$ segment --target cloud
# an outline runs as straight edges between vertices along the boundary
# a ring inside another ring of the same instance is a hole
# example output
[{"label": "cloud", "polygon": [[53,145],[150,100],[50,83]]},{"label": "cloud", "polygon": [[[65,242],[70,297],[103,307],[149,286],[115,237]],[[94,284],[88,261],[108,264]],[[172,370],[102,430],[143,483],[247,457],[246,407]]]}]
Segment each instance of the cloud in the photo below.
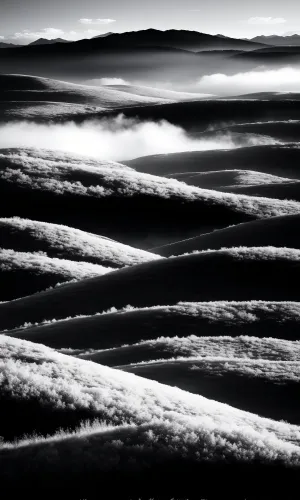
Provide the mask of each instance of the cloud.
[{"label": "cloud", "polygon": [[284,68],[268,70],[263,68],[258,68],[252,71],[237,73],[232,75],[228,75],[220,73],[210,75],[206,75],[200,78],[197,88],[202,92],[211,92],[222,96],[244,94],[258,92],[278,92],[282,91],[289,92],[300,92],[300,68],[285,67]]},{"label": "cloud", "polygon": [[116,20],[112,19],[100,19],[102,18],[94,19],[86,18],[82,18],[78,21],[82,24],[89,25],[103,25],[110,24],[114,22],[116,22]]},{"label": "cloud", "polygon": [[270,17],[250,17],[247,21],[248,24],[255,25],[272,25],[283,24],[287,22],[286,19],[280,17],[276,18]]},{"label": "cloud", "polygon": [[4,38],[4,36],[0,36],[0,40],[3,40]]},{"label": "cloud", "polygon": [[292,36],[296,35],[299,36],[300,30],[300,29],[297,30],[284,32],[281,36]]},{"label": "cloud", "polygon": [[121,78],[111,78],[107,77],[109,78],[105,78],[95,79],[90,81],[90,84],[109,85],[129,85],[129,82],[128,82]]},{"label": "cloud", "polygon": [[30,123],[24,121],[0,126],[0,147],[36,147],[69,152],[77,154],[85,154],[98,159],[117,160],[127,160],[147,155],[172,153],[186,151],[199,151],[223,149],[231,149],[242,146],[270,144],[276,144],[276,141],[266,137],[248,136],[244,140],[238,139],[237,143],[229,134],[222,134],[206,139],[198,139],[190,138],[182,128],[173,125],[165,121],[156,122],[148,121],[129,120],[120,115],[116,119],[88,121],[81,125],[71,122],[63,124],[50,125]]},{"label": "cloud", "polygon": [[44,38],[49,40],[58,38],[62,38],[69,41],[75,41],[86,38],[91,38],[101,34],[101,31],[92,29],[88,29],[84,31],[80,31],[78,32],[73,30],[67,31],[61,29],[49,27],[48,28],[44,28],[38,31],[23,30],[9,35],[5,38],[6,41],[17,42],[26,44],[36,40],[40,38]]},{"label": "cloud", "polygon": [[90,28],[81,33],[85,35],[86,38],[96,37],[96,36],[104,34],[102,33],[103,32],[96,29],[92,29]]},{"label": "cloud", "polygon": [[[20,32],[17,32],[12,35],[8,36],[9,39],[15,40],[19,40],[21,39],[30,42],[36,39],[41,38],[53,39],[61,37],[65,35],[66,34],[63,30],[49,27],[36,32],[33,32],[29,30],[24,30]],[[74,34],[75,32],[71,31],[73,32],[68,32]]]}]

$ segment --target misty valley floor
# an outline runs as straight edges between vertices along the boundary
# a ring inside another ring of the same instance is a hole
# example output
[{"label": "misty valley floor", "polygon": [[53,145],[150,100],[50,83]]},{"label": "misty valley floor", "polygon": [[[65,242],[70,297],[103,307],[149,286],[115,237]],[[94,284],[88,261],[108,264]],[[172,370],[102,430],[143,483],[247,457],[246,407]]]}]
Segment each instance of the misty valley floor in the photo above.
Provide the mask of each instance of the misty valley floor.
[{"label": "misty valley floor", "polygon": [[[264,92],[225,97],[128,83],[93,86],[59,80],[11,73],[0,75],[0,406],[0,490],[5,495],[76,498],[100,498],[107,489],[109,498],[297,498],[300,468],[300,291],[300,192],[299,93]],[[252,42],[242,42],[238,58],[249,61],[267,54],[265,48],[246,54]],[[21,53],[29,59],[30,49],[17,49],[12,59],[0,54],[8,66],[16,64]],[[180,62],[195,60],[196,53],[182,50]],[[38,63],[42,49],[36,48],[30,64]],[[56,61],[56,47],[45,50]]]}]

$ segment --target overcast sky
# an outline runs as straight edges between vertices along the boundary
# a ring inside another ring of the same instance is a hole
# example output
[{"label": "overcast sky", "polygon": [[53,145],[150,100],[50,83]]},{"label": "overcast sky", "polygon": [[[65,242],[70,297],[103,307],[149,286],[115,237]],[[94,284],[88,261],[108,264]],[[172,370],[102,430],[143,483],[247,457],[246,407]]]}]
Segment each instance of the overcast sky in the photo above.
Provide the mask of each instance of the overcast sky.
[{"label": "overcast sky", "polygon": [[193,30],[215,34],[219,33],[234,37],[253,37],[260,34],[283,34],[293,32],[300,32],[300,3],[295,0],[252,0],[247,2],[242,0],[101,0],[29,0],[1,0],[0,13],[0,41],[9,41],[15,43],[28,43],[40,37],[51,38],[65,38],[71,40],[90,37],[110,31],[117,32],[129,31],[153,28],[165,30],[171,28]]}]

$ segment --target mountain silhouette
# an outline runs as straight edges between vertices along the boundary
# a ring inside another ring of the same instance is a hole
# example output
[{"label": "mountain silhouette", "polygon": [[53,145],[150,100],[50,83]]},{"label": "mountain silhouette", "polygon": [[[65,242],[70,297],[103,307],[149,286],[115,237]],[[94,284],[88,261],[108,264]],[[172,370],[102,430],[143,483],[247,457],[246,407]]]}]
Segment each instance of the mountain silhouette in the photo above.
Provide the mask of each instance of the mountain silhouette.
[{"label": "mountain silhouette", "polygon": [[28,51],[31,55],[37,53],[46,49],[45,45],[51,45],[51,47],[47,47],[47,55],[54,53],[62,53],[75,54],[79,52],[86,52],[98,50],[107,50],[111,51],[122,50],[122,51],[145,48],[176,49],[195,52],[203,50],[229,50],[233,49],[240,50],[254,50],[266,46],[255,42],[207,34],[194,31],[176,30],[171,30],[163,31],[152,29],[133,32],[116,33],[105,36],[65,43],[63,47],[56,43],[64,41],[60,39],[50,40],[40,39],[20,49],[22,54]]},{"label": "mountain silhouette", "polygon": [[46,45],[50,45],[58,43],[70,43],[70,42],[61,38],[54,39],[50,39],[40,38],[31,43],[27,45],[29,46]]},{"label": "mountain silhouette", "polygon": [[108,32],[104,34],[97,35],[94,37],[93,38],[95,39],[100,38],[104,38],[106,37],[115,34],[112,32]]},{"label": "mountain silhouette", "polygon": [[296,46],[300,46],[300,35],[296,34],[292,34],[294,35],[281,36],[275,35],[263,36],[265,35],[255,37],[249,40],[256,43],[260,43],[270,45],[282,46],[282,45],[286,46],[290,46],[294,45]]},{"label": "mountain silhouette", "polygon": [[21,45],[13,44],[12,43],[0,42],[0,49],[5,48],[14,48],[21,47]]}]

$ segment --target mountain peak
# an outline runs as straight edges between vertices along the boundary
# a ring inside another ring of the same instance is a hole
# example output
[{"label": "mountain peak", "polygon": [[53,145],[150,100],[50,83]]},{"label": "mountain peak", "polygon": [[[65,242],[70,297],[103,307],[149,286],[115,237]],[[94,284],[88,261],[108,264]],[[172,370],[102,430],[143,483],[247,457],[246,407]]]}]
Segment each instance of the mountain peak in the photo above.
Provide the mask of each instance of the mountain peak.
[{"label": "mountain peak", "polygon": [[68,43],[70,42],[61,38],[53,39],[38,38],[40,39],[38,39],[34,41],[29,44],[30,46],[37,45],[46,45],[58,43]]},{"label": "mountain peak", "polygon": [[300,46],[300,35],[296,34],[286,34],[284,35],[262,35],[251,39],[252,42],[265,43],[269,45],[282,46],[289,46],[293,45],[296,46]]},{"label": "mountain peak", "polygon": [[106,37],[115,34],[112,32],[106,32],[108,33],[101,34],[94,37],[92,37],[96,39],[99,38],[104,38]]}]

